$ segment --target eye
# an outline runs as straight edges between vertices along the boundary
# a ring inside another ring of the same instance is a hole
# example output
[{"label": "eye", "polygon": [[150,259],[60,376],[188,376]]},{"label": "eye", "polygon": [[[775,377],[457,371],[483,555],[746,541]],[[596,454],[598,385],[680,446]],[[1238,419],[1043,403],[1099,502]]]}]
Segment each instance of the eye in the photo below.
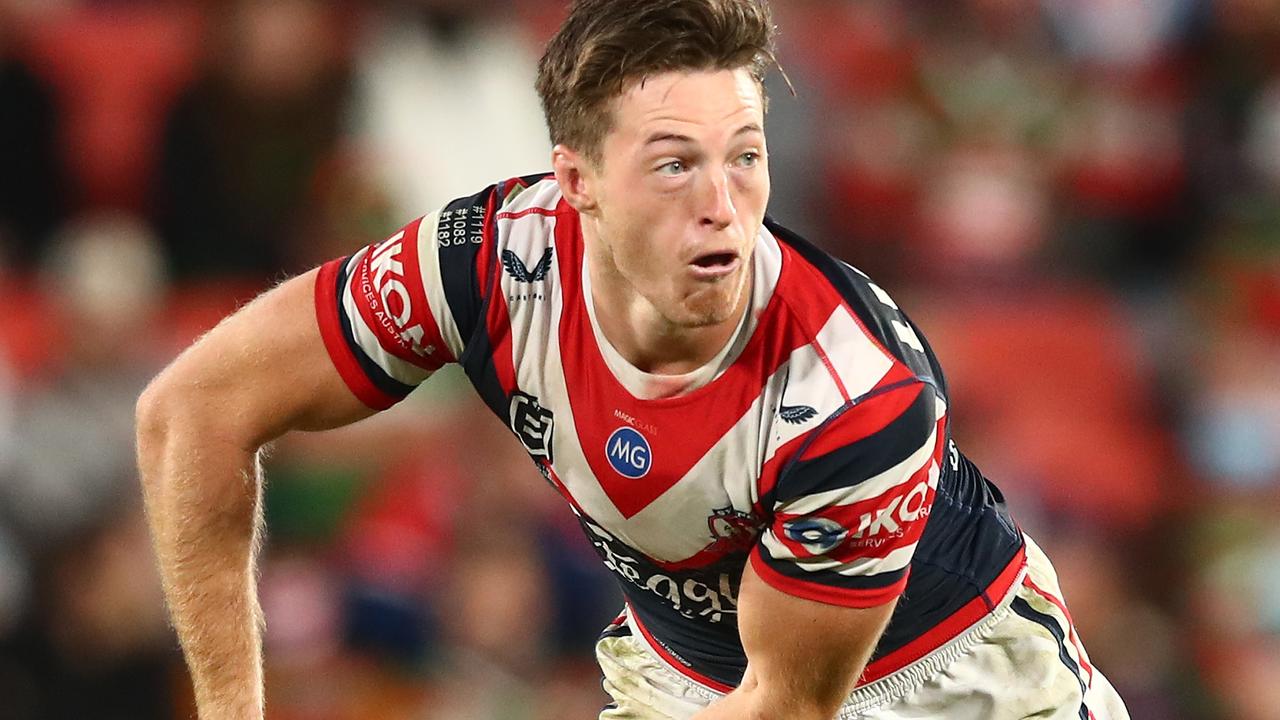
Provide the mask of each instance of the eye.
[{"label": "eye", "polygon": [[760,162],[760,153],[753,151],[748,151],[738,156],[735,163],[738,167],[747,168],[755,167]]},{"label": "eye", "polygon": [[657,172],[662,175],[670,177],[674,177],[683,174],[687,169],[686,164],[680,160],[674,160],[661,165],[657,168]]}]

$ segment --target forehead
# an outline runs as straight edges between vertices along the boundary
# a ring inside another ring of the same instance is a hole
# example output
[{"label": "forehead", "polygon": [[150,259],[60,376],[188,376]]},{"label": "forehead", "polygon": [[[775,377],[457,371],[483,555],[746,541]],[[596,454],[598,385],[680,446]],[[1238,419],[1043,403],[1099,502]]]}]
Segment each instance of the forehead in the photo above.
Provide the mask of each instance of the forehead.
[{"label": "forehead", "polygon": [[632,83],[616,101],[614,131],[621,139],[632,139],[665,128],[679,131],[683,134],[723,131],[734,132],[744,125],[752,123],[763,127],[763,100],[759,86],[746,67],[734,70],[676,71],[657,74]]}]

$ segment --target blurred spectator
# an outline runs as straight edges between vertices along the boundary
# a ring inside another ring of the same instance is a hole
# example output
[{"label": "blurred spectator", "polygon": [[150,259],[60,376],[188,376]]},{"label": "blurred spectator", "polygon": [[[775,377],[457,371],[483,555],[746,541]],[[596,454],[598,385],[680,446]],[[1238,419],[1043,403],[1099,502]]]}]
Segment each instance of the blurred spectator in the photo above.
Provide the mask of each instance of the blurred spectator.
[{"label": "blurred spectator", "polygon": [[354,109],[356,130],[375,176],[390,197],[400,223],[432,211],[455,197],[471,194],[506,177],[550,171],[550,145],[538,98],[533,89],[538,50],[509,18],[510,0],[482,4],[461,0],[384,0],[358,39],[358,101]]},{"label": "blurred spectator", "polygon": [[1188,441],[1192,456],[1204,477],[1225,489],[1243,490],[1280,487],[1280,421],[1280,395],[1273,391],[1280,386],[1280,341],[1224,328],[1213,335],[1214,341],[1207,348],[1200,383],[1200,400],[1192,410]]},{"label": "blurred spectator", "polygon": [[912,229],[921,254],[932,258],[932,263],[918,267],[918,276],[963,282],[979,281],[989,286],[1024,282],[1036,258],[1041,255],[1049,230],[1049,189],[1031,154],[1015,144],[1004,147],[956,148],[951,156],[939,159],[933,177],[922,187],[918,225]]},{"label": "blurred spectator", "polygon": [[158,575],[149,557],[150,542],[138,501],[118,503],[102,516],[104,523],[72,538],[55,553],[45,589],[47,603],[38,615],[50,645],[42,720],[59,720],[92,717],[108,720],[161,720],[168,717],[172,704],[170,668],[176,657],[164,611]]},{"label": "blurred spectator", "polygon": [[58,324],[64,331],[40,376],[31,378],[16,407],[14,451],[8,479],[0,483],[0,497],[29,538],[40,544],[57,540],[91,525],[122,496],[134,497],[133,408],[137,395],[158,366],[149,353],[155,312],[167,285],[156,239],[134,218],[115,215],[85,219],[65,228],[47,262],[45,289],[52,301],[45,322]]},{"label": "blurred spectator", "polygon": [[344,105],[347,101],[349,76],[340,30],[343,17],[335,6],[313,0],[238,0],[214,18],[206,34],[208,52],[201,60],[198,78],[180,97],[165,121],[159,171],[153,182],[157,226],[177,277],[184,279],[219,277],[266,279],[286,270],[301,270],[290,254],[291,248],[308,242],[309,214],[321,211],[310,204],[312,185],[341,140]]},{"label": "blurred spectator", "polygon": [[1189,195],[1183,84],[1171,67],[1159,74],[1139,79],[1111,82],[1104,79],[1081,87],[1066,110],[1055,159],[1065,187],[1060,201],[1063,211],[1060,255],[1081,273],[1108,279],[1125,288],[1167,283],[1182,271],[1202,232],[1195,197]]},{"label": "blurred spectator", "polygon": [[1127,0],[1092,0],[1087,2],[1068,0],[1041,0],[1047,16],[1070,54],[1085,62],[1121,70],[1139,68],[1157,61],[1183,37],[1198,8],[1198,0],[1148,0],[1144,2],[1131,2]]},{"label": "blurred spectator", "polygon": [[66,210],[66,190],[58,139],[60,117],[53,91],[41,77],[34,73],[25,53],[25,38],[18,29],[30,27],[16,0],[0,0],[0,159],[0,259],[0,275],[9,264],[25,270],[33,267],[54,229]]},{"label": "blurred spectator", "polygon": [[1278,71],[1257,99],[1249,123],[1248,132],[1244,146],[1250,165],[1257,174],[1257,178],[1262,189],[1272,196],[1280,195],[1280,71]]},{"label": "blurred spectator", "polygon": [[1280,508],[1274,489],[1270,492],[1221,497],[1204,504],[1188,530],[1185,545],[1191,570],[1187,590],[1187,628],[1195,645],[1194,658],[1210,691],[1218,716],[1242,720],[1262,720],[1275,717],[1280,688],[1274,681],[1280,669],[1280,580],[1275,569],[1280,566],[1280,534],[1275,530],[1274,515]]},{"label": "blurred spectator", "polygon": [[41,9],[40,22],[32,24],[29,39],[39,74],[49,79],[57,93],[60,114],[57,127],[61,158],[67,163],[71,214],[117,209],[139,214],[147,212],[147,186],[156,165],[159,133],[166,108],[180,88],[188,82],[199,41],[200,16],[189,2],[28,2],[29,7]]},{"label": "blurred spectator", "polygon": [[[19,546],[16,539],[3,524],[0,524],[0,638],[4,638],[16,629],[17,624],[22,618],[31,592],[29,560],[23,548]],[[4,685],[4,681],[0,679],[0,688]]]},{"label": "blurred spectator", "polygon": [[1187,668],[1179,663],[1189,650],[1186,638],[1170,615],[1171,604],[1162,597],[1158,603],[1146,597],[1146,588],[1154,568],[1136,563],[1141,546],[1133,533],[1127,534],[1128,544],[1116,543],[1115,535],[1103,533],[1085,523],[1073,524],[1023,525],[1037,537],[1053,545],[1055,569],[1072,583],[1063,589],[1078,631],[1095,665],[1105,668],[1106,675],[1122,695],[1132,718],[1176,720],[1190,717],[1180,694],[1187,690],[1175,678]]}]

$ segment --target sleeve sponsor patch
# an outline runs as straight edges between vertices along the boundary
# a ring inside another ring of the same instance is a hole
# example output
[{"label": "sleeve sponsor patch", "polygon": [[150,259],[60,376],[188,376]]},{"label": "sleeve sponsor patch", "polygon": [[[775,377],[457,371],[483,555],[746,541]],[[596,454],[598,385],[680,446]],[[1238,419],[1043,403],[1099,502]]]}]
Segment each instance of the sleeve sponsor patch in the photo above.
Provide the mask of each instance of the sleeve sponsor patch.
[{"label": "sleeve sponsor patch", "polygon": [[[754,562],[762,578],[784,592],[833,604],[868,606],[892,600],[905,586],[911,559],[929,518],[940,474],[942,425],[930,386],[914,383],[880,396],[864,408],[854,404],[819,431],[820,435],[779,480],[773,522],[761,538]],[[881,427],[868,435],[868,424]],[[829,441],[843,435],[845,444]]]},{"label": "sleeve sponsor patch", "polygon": [[403,361],[432,372],[454,359],[443,341],[430,309],[423,284],[418,247],[419,219],[383,242],[371,247],[356,264],[350,276],[350,295],[365,326],[376,338],[380,348]]}]

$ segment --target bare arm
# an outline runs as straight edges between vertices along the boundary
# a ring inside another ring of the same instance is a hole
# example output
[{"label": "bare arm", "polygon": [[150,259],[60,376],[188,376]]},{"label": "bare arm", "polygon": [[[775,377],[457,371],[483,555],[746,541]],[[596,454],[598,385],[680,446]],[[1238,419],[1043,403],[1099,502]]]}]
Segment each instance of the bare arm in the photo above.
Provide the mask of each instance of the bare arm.
[{"label": "bare arm", "polygon": [[852,608],[829,605],[788,595],[763,582],[749,562],[744,570],[739,599],[739,631],[749,663],[743,681],[737,689],[696,716],[695,720],[745,719],[754,720],[830,720],[853,689],[891,615],[896,601],[869,608]]},{"label": "bare arm", "polygon": [[262,620],[256,594],[256,551],[260,536],[261,490],[257,460],[259,447],[291,429],[325,429],[353,422],[372,413],[349,392],[329,359],[318,330],[313,296],[316,272],[311,271],[268,292],[227,319],[180,356],[151,383],[137,405],[137,451],[145,503],[167,602],[194,684],[200,720],[259,720],[263,715],[262,665],[260,646]]}]

